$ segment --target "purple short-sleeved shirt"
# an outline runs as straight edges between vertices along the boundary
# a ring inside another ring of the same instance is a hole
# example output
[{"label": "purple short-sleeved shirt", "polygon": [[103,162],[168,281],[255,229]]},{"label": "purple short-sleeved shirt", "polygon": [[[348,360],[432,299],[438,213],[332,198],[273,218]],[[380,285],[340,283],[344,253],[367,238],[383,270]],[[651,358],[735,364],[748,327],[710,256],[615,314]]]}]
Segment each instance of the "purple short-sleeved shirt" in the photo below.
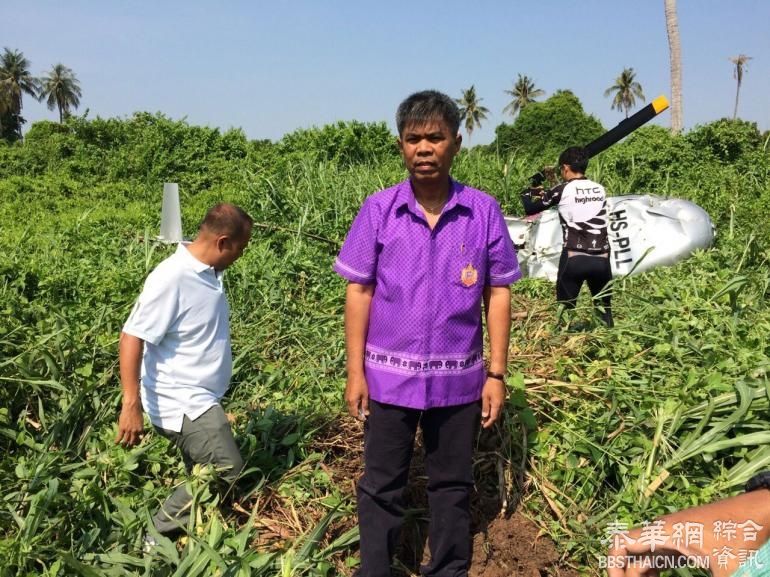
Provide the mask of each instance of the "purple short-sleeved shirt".
[{"label": "purple short-sleeved shirt", "polygon": [[515,250],[496,199],[480,191],[451,180],[449,198],[435,227],[431,230],[415,200],[410,181],[406,181],[368,197],[352,225],[334,266],[336,272],[351,282],[375,286],[370,312],[364,363],[370,397],[378,402],[419,409],[458,405],[479,400],[485,379],[481,317],[484,286],[508,286],[521,277]]}]

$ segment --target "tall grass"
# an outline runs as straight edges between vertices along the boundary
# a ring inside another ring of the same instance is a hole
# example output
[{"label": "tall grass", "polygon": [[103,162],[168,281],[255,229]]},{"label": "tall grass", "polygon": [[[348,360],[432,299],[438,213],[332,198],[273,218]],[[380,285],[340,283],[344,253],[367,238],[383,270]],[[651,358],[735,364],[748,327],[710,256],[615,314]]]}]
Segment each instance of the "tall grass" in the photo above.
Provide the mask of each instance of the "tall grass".
[{"label": "tall grass", "polygon": [[[0,575],[330,575],[356,566],[351,480],[329,466],[329,456],[344,460],[348,446],[317,443],[343,416],[341,394],[344,384],[343,285],[330,266],[358,207],[367,195],[404,177],[398,158],[345,166],[296,154],[275,164],[245,160],[218,178],[219,185],[183,193],[184,230],[192,237],[198,219],[212,202],[225,199],[245,206],[257,223],[253,241],[242,259],[227,274],[235,360],[233,381],[227,404],[248,467],[239,484],[242,498],[233,508],[220,507],[205,470],[191,480],[196,509],[186,537],[176,544],[162,539],[155,557],[142,556],[139,545],[152,511],[185,472],[168,442],[150,433],[140,446],[127,451],[112,444],[120,398],[116,361],[119,331],[148,271],[173,250],[152,240],[160,211],[160,181],[124,180],[102,182],[50,172],[0,179],[0,308],[0,500]],[[717,246],[675,266],[618,282],[615,288],[616,329],[573,334],[558,330],[551,284],[527,279],[514,288],[510,396],[504,422],[496,429],[501,449],[494,470],[504,506],[518,504],[555,539],[569,562],[590,569],[605,522],[618,519],[634,522],[733,492],[755,471],[770,464],[768,413],[770,237],[747,202],[770,207],[767,165],[746,173],[724,165],[723,189],[697,188],[698,175],[685,174],[658,181],[663,190],[637,189],[641,174],[622,175],[613,159],[598,161],[596,169],[613,192],[680,192],[705,206],[719,224]],[[474,150],[458,158],[454,176],[495,194],[508,214],[518,213],[518,192],[534,168],[530,161]],[[591,316],[587,299],[578,313]]]}]

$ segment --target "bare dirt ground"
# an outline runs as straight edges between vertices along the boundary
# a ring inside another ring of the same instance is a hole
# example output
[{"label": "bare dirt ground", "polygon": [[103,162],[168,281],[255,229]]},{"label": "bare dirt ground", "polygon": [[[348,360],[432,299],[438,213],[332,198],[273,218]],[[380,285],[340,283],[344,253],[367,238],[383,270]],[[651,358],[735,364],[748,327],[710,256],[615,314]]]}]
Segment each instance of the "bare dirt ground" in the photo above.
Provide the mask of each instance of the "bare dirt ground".
[{"label": "bare dirt ground", "polygon": [[553,543],[546,537],[542,536],[534,524],[520,514],[515,513],[507,518],[497,518],[482,532],[476,532],[474,536],[473,559],[469,577],[508,577],[512,576],[531,577],[557,576],[566,577],[575,577],[579,574],[573,570],[560,565],[559,556]]},{"label": "bare dirt ground", "polygon": [[[483,433],[480,440],[475,471],[477,480],[476,491],[472,499],[473,533],[473,553],[470,577],[578,577],[577,572],[561,563],[555,545],[537,526],[518,511],[503,515],[494,455],[499,452],[494,433]],[[422,452],[419,442],[412,463],[406,501],[407,514],[400,547],[395,561],[403,576],[419,575],[419,566],[429,558],[427,543],[427,521],[428,515]],[[341,486],[353,493],[355,483],[362,471],[361,455],[363,444],[362,427],[351,420],[347,420],[334,429],[330,429],[318,438],[318,449],[325,450],[330,457],[327,471],[331,472]],[[341,568],[340,573],[346,575],[350,574]],[[508,510],[516,508],[513,502]]]}]

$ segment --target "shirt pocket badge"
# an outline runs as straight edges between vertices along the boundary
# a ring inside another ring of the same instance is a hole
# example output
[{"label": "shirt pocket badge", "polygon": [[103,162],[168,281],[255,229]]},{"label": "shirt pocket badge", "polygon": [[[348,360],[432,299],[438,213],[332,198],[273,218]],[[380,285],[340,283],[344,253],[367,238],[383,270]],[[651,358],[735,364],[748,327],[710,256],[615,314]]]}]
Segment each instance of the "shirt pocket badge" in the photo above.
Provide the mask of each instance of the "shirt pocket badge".
[{"label": "shirt pocket badge", "polygon": [[474,286],[477,282],[478,278],[478,272],[470,262],[461,270],[461,283],[466,287],[470,287]]}]

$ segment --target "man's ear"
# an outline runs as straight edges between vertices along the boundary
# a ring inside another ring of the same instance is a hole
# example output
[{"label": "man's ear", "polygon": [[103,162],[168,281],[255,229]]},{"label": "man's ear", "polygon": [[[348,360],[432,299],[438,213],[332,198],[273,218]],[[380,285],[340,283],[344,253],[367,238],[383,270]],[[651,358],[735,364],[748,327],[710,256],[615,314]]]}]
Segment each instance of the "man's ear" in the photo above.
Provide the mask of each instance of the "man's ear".
[{"label": "man's ear", "polygon": [[462,144],[462,135],[458,132],[455,138],[455,152],[459,152],[460,149]]},{"label": "man's ear", "polygon": [[220,252],[228,248],[231,242],[229,237],[226,235],[221,235],[216,238],[216,247]]}]

